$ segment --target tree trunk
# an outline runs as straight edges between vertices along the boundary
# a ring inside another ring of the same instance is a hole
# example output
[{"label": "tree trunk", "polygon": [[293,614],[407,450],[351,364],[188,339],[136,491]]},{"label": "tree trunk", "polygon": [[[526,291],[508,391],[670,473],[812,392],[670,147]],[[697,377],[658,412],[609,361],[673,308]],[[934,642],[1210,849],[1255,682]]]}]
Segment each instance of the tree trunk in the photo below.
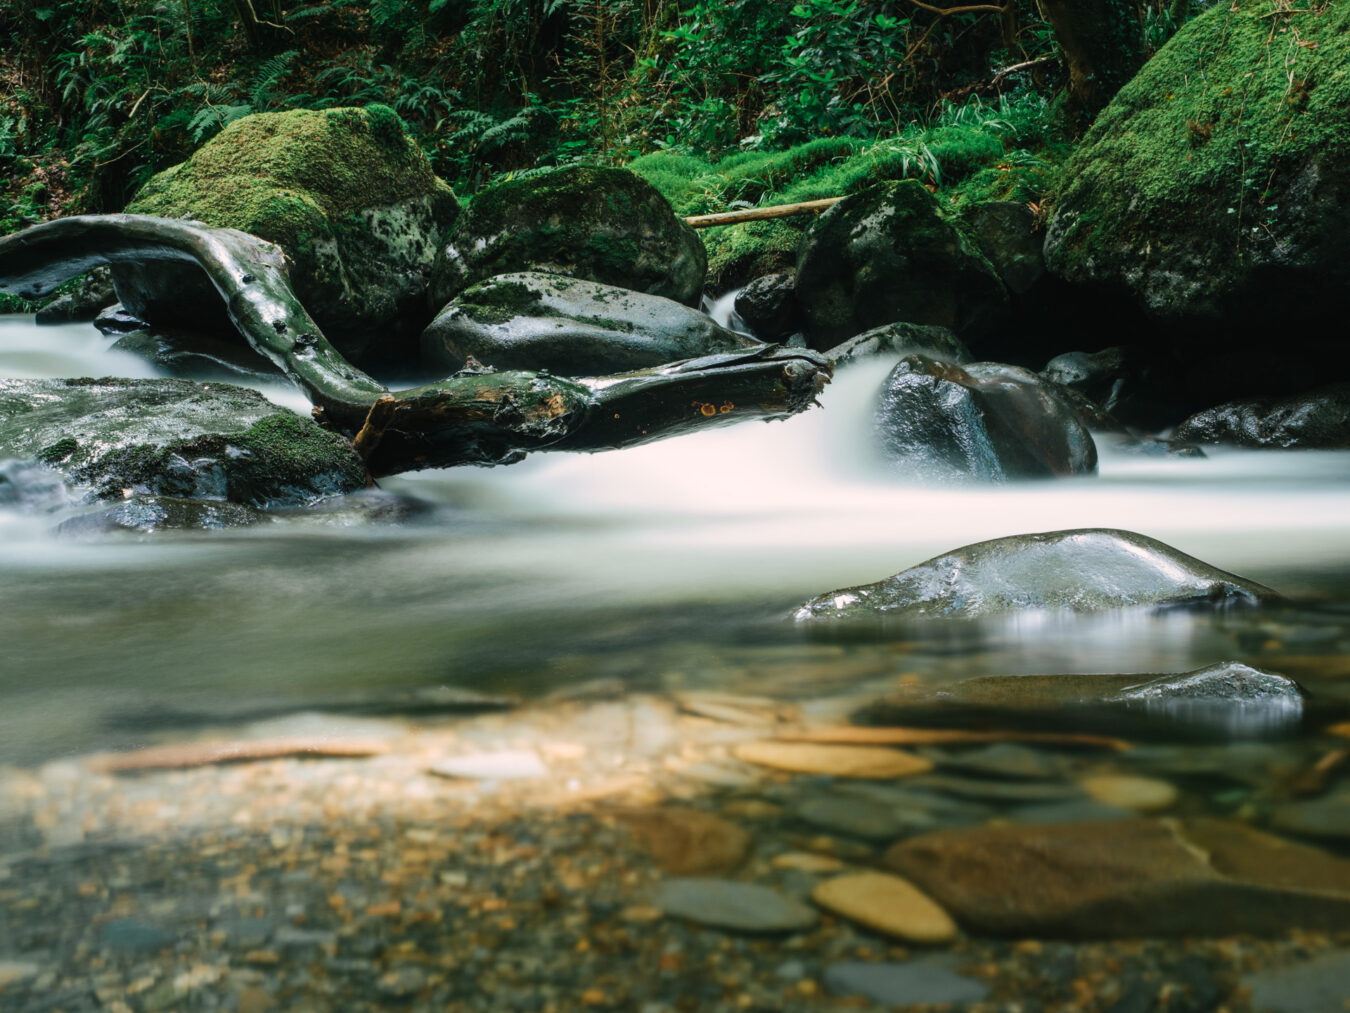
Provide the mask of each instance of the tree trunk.
[{"label": "tree trunk", "polygon": [[1143,64],[1146,54],[1141,20],[1134,0],[1038,0],[1043,14],[1050,23],[1067,62],[1070,76],[1069,99],[1083,112],[1090,116],[1100,110]]}]

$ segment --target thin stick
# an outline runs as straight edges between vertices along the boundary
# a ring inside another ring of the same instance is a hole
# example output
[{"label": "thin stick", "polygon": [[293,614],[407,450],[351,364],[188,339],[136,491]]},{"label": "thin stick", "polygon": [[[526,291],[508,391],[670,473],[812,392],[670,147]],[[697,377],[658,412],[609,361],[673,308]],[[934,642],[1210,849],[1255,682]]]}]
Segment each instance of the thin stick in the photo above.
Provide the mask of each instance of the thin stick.
[{"label": "thin stick", "polygon": [[704,228],[750,221],[770,219],[820,212],[845,198],[841,196],[790,204],[746,209],[706,215],[685,217],[686,223],[694,228]]}]

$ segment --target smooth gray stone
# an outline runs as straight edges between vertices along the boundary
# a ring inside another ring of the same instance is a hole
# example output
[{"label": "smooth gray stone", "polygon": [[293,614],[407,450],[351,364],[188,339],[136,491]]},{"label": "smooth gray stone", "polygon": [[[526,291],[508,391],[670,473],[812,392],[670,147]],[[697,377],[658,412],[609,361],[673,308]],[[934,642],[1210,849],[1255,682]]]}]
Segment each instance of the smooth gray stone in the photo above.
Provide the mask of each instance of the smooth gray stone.
[{"label": "smooth gray stone", "polygon": [[933,774],[914,777],[909,779],[914,786],[964,797],[996,802],[1037,802],[1060,801],[1084,797],[1082,789],[1074,783],[1057,781],[1023,781],[966,777],[955,775]]},{"label": "smooth gray stone", "polygon": [[133,918],[117,918],[104,923],[99,934],[101,943],[109,949],[131,952],[150,953],[157,952],[172,946],[176,940],[175,934],[162,927]]},{"label": "smooth gray stone", "polygon": [[1331,840],[1350,841],[1350,792],[1341,792],[1309,801],[1288,803],[1276,806],[1271,812],[1270,821],[1274,827],[1300,836]]},{"label": "smooth gray stone", "polygon": [[827,831],[840,833],[869,840],[886,841],[894,839],[912,827],[894,813],[881,806],[858,799],[819,796],[802,800],[791,810],[797,818]]},{"label": "smooth gray stone", "polygon": [[870,329],[849,339],[827,351],[827,357],[836,366],[878,355],[891,354],[909,355],[920,354],[939,361],[963,364],[974,361],[970,351],[950,329],[938,326],[897,322]]},{"label": "smooth gray stone", "polygon": [[813,927],[820,917],[815,910],[766,886],[716,878],[676,878],[666,880],[658,888],[653,902],[669,916],[680,917],[706,926],[750,933],[778,933],[802,931]]},{"label": "smooth gray stone", "polygon": [[1062,757],[1012,743],[996,743],[985,747],[960,751],[931,748],[923,750],[922,754],[932,759],[944,769],[964,771],[975,775],[1015,779],[1041,779],[1061,777],[1069,767]]},{"label": "smooth gray stone", "polygon": [[1345,1009],[1350,1002],[1350,950],[1339,950],[1322,954],[1304,963],[1282,968],[1268,969],[1241,978],[1241,986],[1251,990],[1250,1005],[1254,1013],[1331,1013]]},{"label": "smooth gray stone", "polygon": [[1180,605],[1218,607],[1269,602],[1279,597],[1272,589],[1219,569],[1145,535],[1117,529],[1077,529],[1011,536],[973,544],[929,560],[876,583],[832,591],[806,602],[793,615],[798,622],[876,615],[904,618],[974,618],[1043,609],[1089,612],[1135,606],[1167,607]]},{"label": "smooth gray stone", "polygon": [[959,960],[949,955],[937,955],[903,963],[879,963],[849,962],[830,965],[825,968],[824,982],[827,989],[836,995],[862,995],[877,1002],[890,1005],[908,1005],[980,1002],[988,995],[988,988],[984,983],[953,970]]},{"label": "smooth gray stone", "polygon": [[756,340],[721,327],[705,314],[667,298],[592,281],[533,271],[498,275],[470,287],[448,304],[424,331],[421,340],[423,362],[429,368],[448,371],[463,369],[470,360],[501,370],[548,370],[566,376],[602,375],[636,370],[720,352],[762,347]]}]

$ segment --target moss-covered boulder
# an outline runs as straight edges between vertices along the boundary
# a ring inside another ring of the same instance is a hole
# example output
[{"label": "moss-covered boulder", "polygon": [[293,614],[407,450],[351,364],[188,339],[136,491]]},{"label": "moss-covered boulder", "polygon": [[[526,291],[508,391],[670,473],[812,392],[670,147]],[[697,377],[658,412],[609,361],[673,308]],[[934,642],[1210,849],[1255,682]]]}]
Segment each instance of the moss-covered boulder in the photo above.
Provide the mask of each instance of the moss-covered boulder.
[{"label": "moss-covered boulder", "polygon": [[[459,206],[451,189],[434,175],[424,154],[404,133],[399,116],[383,106],[255,114],[230,124],[188,160],[151,178],[127,208],[130,212],[200,220],[211,225],[238,229],[281,245],[293,261],[292,282],[299,297],[334,344],[353,361],[400,361],[412,353],[419,333],[431,317],[425,298],[440,241],[458,216]],[[119,267],[116,274],[118,296],[130,312],[152,323],[202,326],[206,282],[196,267],[154,264],[143,267]]]},{"label": "moss-covered boulder", "polygon": [[58,471],[70,483],[87,489],[90,499],[121,500],[134,495],[183,498],[234,503],[259,508],[297,506],[364,487],[367,471],[348,441],[272,403],[253,390],[220,383],[197,383],[175,379],[85,379],[0,380],[0,458],[38,461]]},{"label": "moss-covered boulder", "polygon": [[432,300],[437,309],[474,283],[501,274],[534,270],[572,276],[693,304],[701,295],[706,267],[706,252],[696,233],[676,215],[668,200],[650,183],[626,169],[572,166],[535,176],[505,182],[478,194],[452,231],[438,257]]},{"label": "moss-covered boulder", "polygon": [[1070,281],[1127,287],[1154,316],[1173,320],[1220,319],[1245,329],[1343,311],[1343,290],[1350,281],[1350,3],[1292,5],[1265,0],[1237,0],[1213,5],[1177,33],[1105,107],[1060,176],[1064,183],[1055,200],[1045,248],[1049,269]]},{"label": "moss-covered boulder", "polygon": [[993,267],[962,229],[944,215],[935,197],[916,179],[879,184],[834,205],[815,221],[801,244],[795,286],[807,320],[808,334],[814,347],[825,349],[867,329],[899,321],[947,327],[963,338],[987,329],[1007,303],[1007,294]]},{"label": "moss-covered boulder", "polygon": [[463,368],[471,357],[483,365],[505,370],[547,370],[564,376],[605,375],[643,369],[679,360],[761,346],[758,341],[719,326],[710,317],[673,300],[585,280],[539,272],[519,272],[493,278],[470,287],[451,302],[422,334],[423,360],[429,368],[450,373]]}]

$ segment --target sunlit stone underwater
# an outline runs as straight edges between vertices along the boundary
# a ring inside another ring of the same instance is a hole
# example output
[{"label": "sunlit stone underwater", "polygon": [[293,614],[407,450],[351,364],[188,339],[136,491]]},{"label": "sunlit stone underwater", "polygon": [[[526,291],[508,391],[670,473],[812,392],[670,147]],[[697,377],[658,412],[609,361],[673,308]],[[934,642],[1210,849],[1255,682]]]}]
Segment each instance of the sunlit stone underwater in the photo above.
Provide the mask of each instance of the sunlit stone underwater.
[{"label": "sunlit stone underwater", "polygon": [[[1246,1010],[1276,1008],[1290,996],[1335,996],[1350,974],[1350,452],[1206,450],[1207,458],[1145,458],[1102,443],[1099,476],[991,486],[920,484],[872,455],[871,400],[894,360],[845,365],[812,410],[782,423],[749,423],[602,455],[538,455],[514,467],[410,473],[359,494],[223,531],[111,529],[55,485],[0,478],[0,1009],[11,1010],[797,1010],[943,1007],[974,1010]],[[804,600],[881,580],[973,542],[1080,527],[1135,531],[1282,595],[1263,604],[1068,612],[1031,608],[974,620],[877,618],[845,623],[793,621]],[[28,317],[0,317],[0,376],[154,376],[84,324],[37,329]],[[309,405],[279,384],[264,393],[302,413]]]}]

